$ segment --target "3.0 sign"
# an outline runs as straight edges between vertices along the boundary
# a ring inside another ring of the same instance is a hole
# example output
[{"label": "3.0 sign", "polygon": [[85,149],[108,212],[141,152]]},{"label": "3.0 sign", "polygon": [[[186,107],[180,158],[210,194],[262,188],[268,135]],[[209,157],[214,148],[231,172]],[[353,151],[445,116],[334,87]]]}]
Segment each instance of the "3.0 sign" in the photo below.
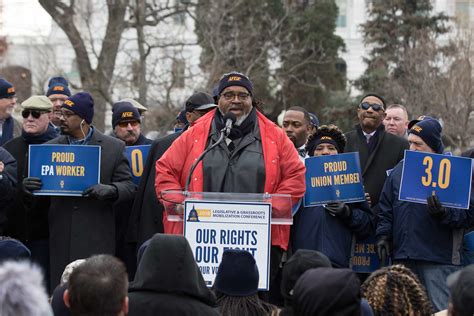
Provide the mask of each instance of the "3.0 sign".
[{"label": "3.0 sign", "polygon": [[471,187],[472,161],[470,158],[458,157],[414,151],[405,151],[405,155],[399,197],[400,200],[426,204],[427,197],[435,193],[444,206],[467,209],[469,206]]}]

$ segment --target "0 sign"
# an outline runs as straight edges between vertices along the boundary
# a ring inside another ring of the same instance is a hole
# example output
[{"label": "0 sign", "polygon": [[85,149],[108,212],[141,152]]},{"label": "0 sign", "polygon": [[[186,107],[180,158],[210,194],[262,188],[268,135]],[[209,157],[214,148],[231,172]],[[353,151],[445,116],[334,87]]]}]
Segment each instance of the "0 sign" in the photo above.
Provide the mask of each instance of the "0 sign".
[{"label": "0 sign", "polygon": [[469,206],[471,187],[472,159],[462,157],[458,157],[414,151],[405,151],[401,183],[399,195],[400,200],[426,204],[426,199],[431,195],[436,194],[443,205],[449,207],[467,209]]},{"label": "0 sign", "polygon": [[129,160],[133,182],[138,185],[141,177],[143,173],[146,160],[150,147],[150,145],[142,145],[138,146],[126,146],[126,155],[128,160]]}]

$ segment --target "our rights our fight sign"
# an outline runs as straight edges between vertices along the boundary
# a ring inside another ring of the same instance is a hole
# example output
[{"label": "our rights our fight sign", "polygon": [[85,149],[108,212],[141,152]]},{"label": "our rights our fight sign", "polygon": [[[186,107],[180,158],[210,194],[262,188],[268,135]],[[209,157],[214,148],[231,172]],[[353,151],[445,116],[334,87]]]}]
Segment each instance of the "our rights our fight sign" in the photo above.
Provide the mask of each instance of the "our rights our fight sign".
[{"label": "our rights our fight sign", "polygon": [[260,275],[258,286],[260,290],[268,290],[269,288],[271,214],[271,203],[197,201],[188,200],[185,202],[184,235],[190,244],[193,254],[206,283],[210,287],[214,282],[223,253],[227,249],[239,249],[247,251],[253,255],[256,261]]}]

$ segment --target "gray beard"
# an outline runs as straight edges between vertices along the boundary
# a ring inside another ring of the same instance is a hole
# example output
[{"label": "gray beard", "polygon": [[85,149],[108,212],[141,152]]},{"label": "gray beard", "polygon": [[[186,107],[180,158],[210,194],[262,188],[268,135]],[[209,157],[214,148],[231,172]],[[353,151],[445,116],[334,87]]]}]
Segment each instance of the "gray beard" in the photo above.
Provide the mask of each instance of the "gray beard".
[{"label": "gray beard", "polygon": [[[247,117],[249,116],[250,112],[248,113],[243,115],[239,118],[238,118],[234,124],[236,126],[240,126]],[[222,116],[224,117],[224,113],[222,112],[220,108],[219,109],[219,110]]]}]

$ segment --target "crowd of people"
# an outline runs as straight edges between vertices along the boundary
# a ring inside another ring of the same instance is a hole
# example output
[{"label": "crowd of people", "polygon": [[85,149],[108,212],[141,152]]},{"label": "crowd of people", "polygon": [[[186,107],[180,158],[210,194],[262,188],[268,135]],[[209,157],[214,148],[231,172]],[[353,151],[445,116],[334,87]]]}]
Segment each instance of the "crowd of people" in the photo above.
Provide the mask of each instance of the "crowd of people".
[{"label": "crowd of people", "polygon": [[[0,241],[0,315],[59,315],[411,315],[427,315],[445,310],[451,315],[473,315],[474,271],[464,236],[474,227],[474,199],[471,191],[469,209],[457,209],[444,206],[433,192],[424,204],[399,200],[399,195],[405,150],[444,154],[442,125],[438,119],[419,113],[410,122],[406,107],[398,104],[387,105],[383,97],[373,93],[363,96],[357,107],[358,125],[345,133],[330,122],[321,125],[316,115],[299,106],[291,106],[285,111],[280,127],[266,117],[257,101],[251,80],[243,73],[231,72],[222,76],[212,93],[197,92],[188,98],[178,118],[184,125],[180,131],[152,141],[142,134],[141,125],[146,108],[131,98],[118,101],[112,105],[112,134],[106,135],[93,126],[94,100],[88,92],[71,93],[67,80],[62,77],[51,78],[45,95],[33,95],[21,103],[22,124],[12,117],[16,103],[15,88],[7,81],[0,78],[0,235],[4,236]],[[198,192],[290,194],[293,207],[293,225],[271,225],[269,291],[257,291],[260,272],[251,253],[240,250],[225,250],[213,287],[208,288],[195,261],[189,243],[183,236],[183,223],[169,220],[166,210],[172,205],[162,195],[162,191],[185,190]],[[81,196],[34,195],[43,185],[42,178],[29,176],[29,146],[39,144],[78,145],[96,145],[101,147],[99,183],[85,189]],[[301,201],[305,193],[305,158],[358,152],[365,195],[365,201],[352,203],[336,202],[306,208]],[[369,239],[382,264],[370,274],[358,274],[351,270],[355,244]],[[125,147],[151,144],[139,184],[134,185]],[[190,175],[191,168],[204,151],[213,146]],[[474,159],[472,149],[463,155]],[[50,305],[46,304],[47,294],[52,296]],[[236,121],[228,127],[229,117]]]}]

